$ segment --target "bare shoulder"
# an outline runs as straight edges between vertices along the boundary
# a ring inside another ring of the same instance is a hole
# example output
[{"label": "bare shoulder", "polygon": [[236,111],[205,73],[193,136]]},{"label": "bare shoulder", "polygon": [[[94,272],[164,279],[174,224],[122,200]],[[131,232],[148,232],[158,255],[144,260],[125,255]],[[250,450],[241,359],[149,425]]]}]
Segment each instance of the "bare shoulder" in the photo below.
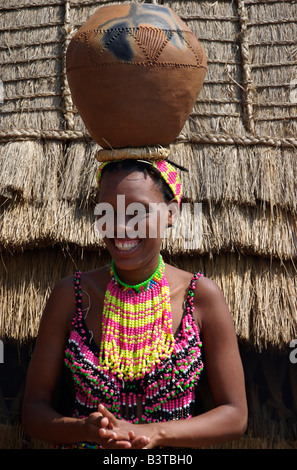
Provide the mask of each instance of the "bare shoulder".
[{"label": "bare shoulder", "polygon": [[[75,311],[75,303],[76,299],[75,294],[75,274],[63,278],[56,283],[50,294],[45,309],[44,314],[45,318],[50,316],[53,320],[61,322],[66,322],[68,326],[71,322]],[[99,290],[106,291],[104,290],[106,283],[108,270],[104,265],[104,267],[93,270],[92,271],[80,272],[80,280],[81,286],[89,292],[93,292],[99,289]]]},{"label": "bare shoulder", "polygon": [[[197,294],[195,296],[196,303],[199,301],[200,304],[204,303],[208,304],[209,302],[223,298],[223,293],[217,284],[212,280],[202,275],[197,281],[197,286],[196,290]],[[168,264],[166,264],[166,276],[168,280],[179,285],[183,288],[188,287],[191,280],[193,278],[194,272],[192,273]]]},{"label": "bare shoulder", "polygon": [[187,289],[189,286],[190,281],[193,275],[193,274],[190,273],[186,271],[176,267],[172,265],[166,264],[166,276],[168,280],[169,284],[170,284],[174,287],[179,286],[180,289]]},{"label": "bare shoulder", "polygon": [[194,299],[195,313],[201,329],[205,331],[206,328],[213,331],[227,328],[233,330],[233,321],[231,316],[229,307],[227,303],[223,292],[215,282],[209,278],[205,277],[200,277],[197,281]]},{"label": "bare shoulder", "polygon": [[49,301],[54,301],[59,300],[61,301],[63,305],[73,301],[75,297],[75,293],[74,286],[75,275],[73,273],[73,275],[60,279],[54,286],[51,292],[49,297]]},{"label": "bare shoulder", "polygon": [[195,300],[200,304],[208,304],[224,298],[223,293],[219,286],[212,279],[202,276],[197,280],[197,286]]},{"label": "bare shoulder", "polygon": [[42,319],[42,323],[46,323],[53,322],[57,325],[61,325],[68,326],[71,321],[74,312],[75,300],[74,275],[67,277],[60,280],[55,284],[50,293],[43,313]]},{"label": "bare shoulder", "polygon": [[97,290],[99,292],[105,292],[107,284],[110,279],[110,265],[106,265],[99,268],[81,273],[81,282],[83,287],[91,291]]},{"label": "bare shoulder", "polygon": [[[73,275],[63,278],[59,280],[52,290],[49,299],[54,302],[59,301],[64,307],[70,304],[73,305],[73,301],[75,300],[75,280],[76,276],[74,273]],[[100,268],[89,271],[83,272],[79,271],[80,282],[88,286],[93,286],[95,285],[100,286],[105,284],[107,278],[108,268],[109,267],[105,266]]]}]

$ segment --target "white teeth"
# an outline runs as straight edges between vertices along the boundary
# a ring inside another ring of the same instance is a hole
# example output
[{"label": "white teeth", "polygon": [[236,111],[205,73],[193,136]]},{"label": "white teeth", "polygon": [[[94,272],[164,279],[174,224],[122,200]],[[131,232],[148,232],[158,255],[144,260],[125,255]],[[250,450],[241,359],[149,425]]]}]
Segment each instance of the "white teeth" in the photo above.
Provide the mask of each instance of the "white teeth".
[{"label": "white teeth", "polygon": [[130,250],[138,245],[139,242],[130,243],[132,242],[127,243],[116,241],[115,240],[115,245],[119,250],[126,251]]}]

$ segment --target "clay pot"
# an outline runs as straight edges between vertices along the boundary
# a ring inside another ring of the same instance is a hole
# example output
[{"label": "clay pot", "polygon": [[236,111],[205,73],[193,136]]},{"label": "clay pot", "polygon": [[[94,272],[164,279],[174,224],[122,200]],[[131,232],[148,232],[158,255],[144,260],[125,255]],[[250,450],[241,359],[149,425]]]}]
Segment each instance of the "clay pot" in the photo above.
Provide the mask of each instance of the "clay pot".
[{"label": "clay pot", "polygon": [[201,45],[193,33],[181,19],[169,8],[153,4],[133,4],[106,5],[98,9],[78,31],[73,37],[68,47],[66,60],[68,80],[74,102],[92,138],[104,148],[138,147],[159,145],[168,145],[173,142],[180,132],[194,105],[203,83],[206,71],[206,57]]}]

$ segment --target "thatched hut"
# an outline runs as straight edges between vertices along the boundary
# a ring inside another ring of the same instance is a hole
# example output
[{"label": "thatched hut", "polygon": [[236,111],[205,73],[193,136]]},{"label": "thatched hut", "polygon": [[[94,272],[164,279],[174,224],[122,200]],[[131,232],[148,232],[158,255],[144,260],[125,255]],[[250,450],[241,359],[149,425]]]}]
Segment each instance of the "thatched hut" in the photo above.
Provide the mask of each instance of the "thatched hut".
[{"label": "thatched hut", "polygon": [[[293,0],[188,0],[156,2],[171,6],[196,33],[205,48],[208,58],[208,70],[203,90],[181,134],[171,147],[173,160],[191,168],[191,174],[182,174],[185,190],[185,200],[191,204],[202,203],[202,212],[194,220],[185,212],[181,218],[186,227],[190,220],[198,236],[164,240],[164,255],[168,261],[191,271],[200,269],[222,287],[232,313],[244,364],[249,405],[249,425],[245,438],[228,446],[239,448],[297,447],[297,364],[292,361],[290,342],[297,337],[297,183],[296,141],[297,129],[297,26],[297,2]],[[95,180],[97,147],[89,137],[71,99],[65,72],[65,52],[71,36],[99,5],[110,0],[7,0],[0,6],[0,221],[0,332],[5,360],[0,366],[0,447],[20,448],[38,446],[29,440],[20,427],[20,407],[27,364],[37,331],[40,317],[50,290],[59,279],[73,273],[76,268],[90,269],[108,262],[108,256],[94,231]]]}]

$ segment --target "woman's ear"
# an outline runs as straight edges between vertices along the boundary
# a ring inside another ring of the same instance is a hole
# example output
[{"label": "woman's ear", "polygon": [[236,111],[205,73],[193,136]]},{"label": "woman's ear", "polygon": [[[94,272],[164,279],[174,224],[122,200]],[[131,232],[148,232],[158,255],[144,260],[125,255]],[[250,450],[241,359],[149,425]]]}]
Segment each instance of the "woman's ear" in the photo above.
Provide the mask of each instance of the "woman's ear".
[{"label": "woman's ear", "polygon": [[178,217],[179,211],[179,207],[177,202],[175,198],[173,198],[168,204],[168,222],[167,227],[172,227],[173,225],[176,221]]}]

